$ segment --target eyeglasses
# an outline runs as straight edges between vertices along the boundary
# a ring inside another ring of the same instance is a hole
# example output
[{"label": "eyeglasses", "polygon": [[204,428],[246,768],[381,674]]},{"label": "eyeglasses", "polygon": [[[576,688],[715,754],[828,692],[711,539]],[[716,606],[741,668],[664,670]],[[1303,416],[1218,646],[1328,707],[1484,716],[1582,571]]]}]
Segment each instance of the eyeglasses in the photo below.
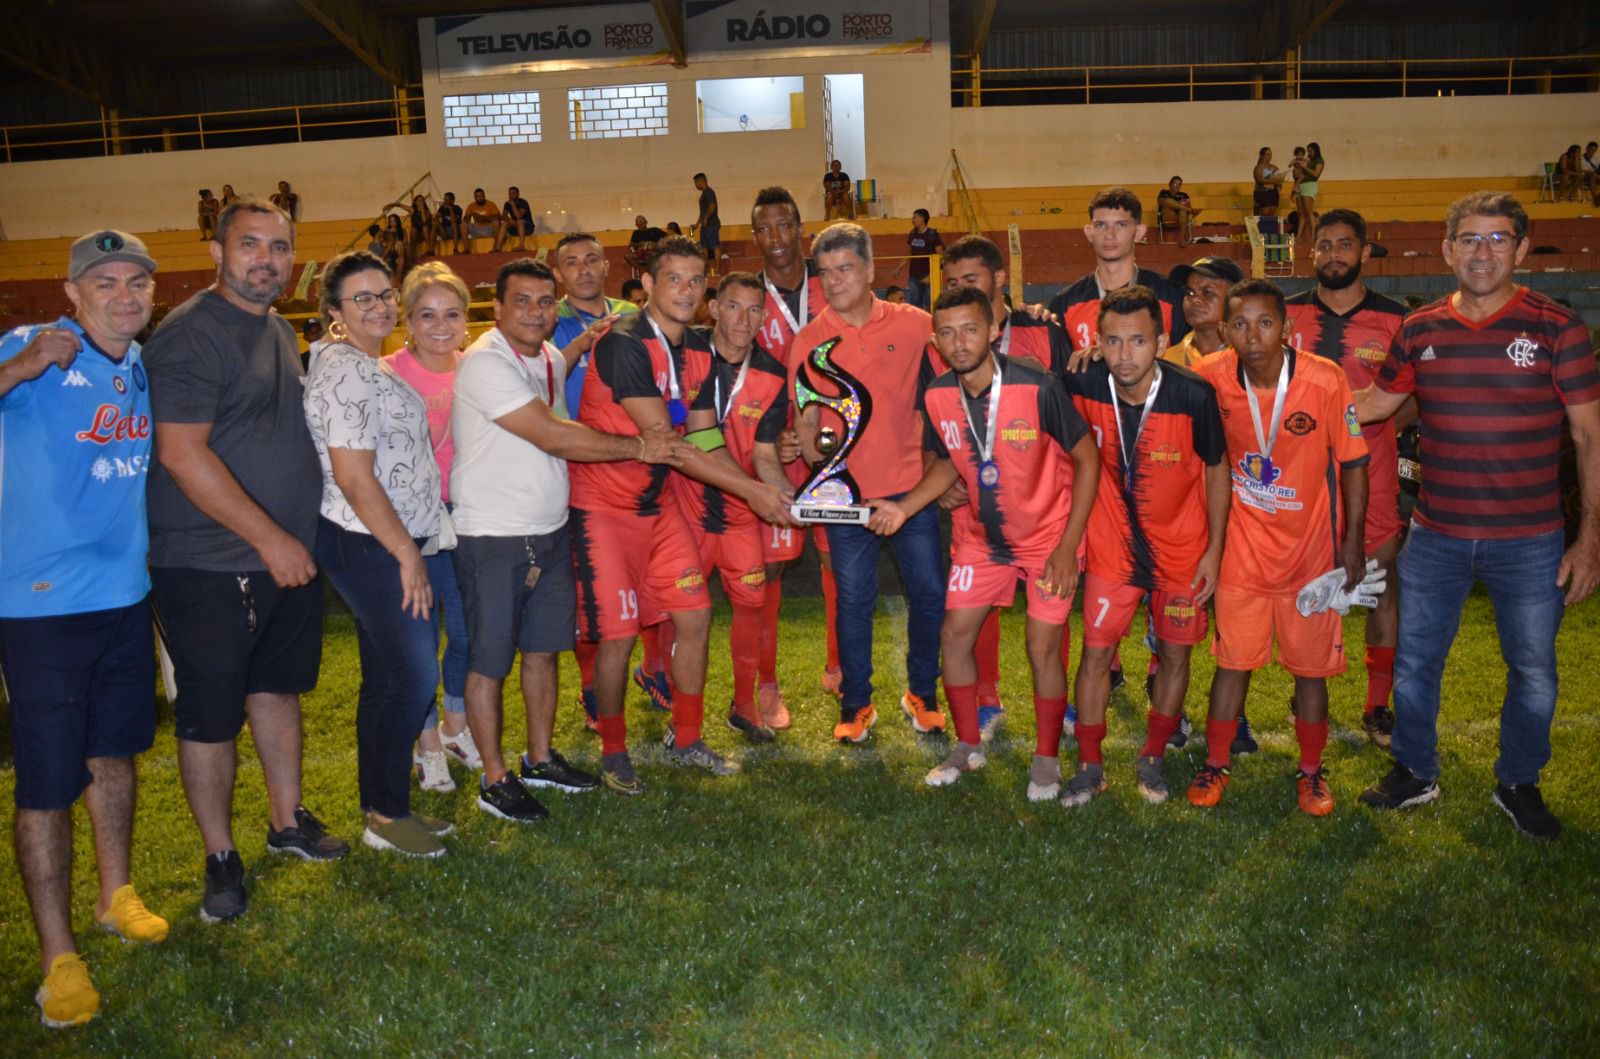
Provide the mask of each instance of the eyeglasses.
[{"label": "eyeglasses", "polygon": [[1509,253],[1517,243],[1515,234],[1502,231],[1495,231],[1486,234],[1474,233],[1460,233],[1454,237],[1453,244],[1457,250],[1465,254],[1475,254],[1480,245],[1487,244],[1493,253]]},{"label": "eyeglasses", "polygon": [[380,301],[385,305],[396,306],[398,299],[398,292],[393,288],[388,288],[380,292],[376,293],[364,291],[341,301],[351,301],[364,313],[372,311]]}]

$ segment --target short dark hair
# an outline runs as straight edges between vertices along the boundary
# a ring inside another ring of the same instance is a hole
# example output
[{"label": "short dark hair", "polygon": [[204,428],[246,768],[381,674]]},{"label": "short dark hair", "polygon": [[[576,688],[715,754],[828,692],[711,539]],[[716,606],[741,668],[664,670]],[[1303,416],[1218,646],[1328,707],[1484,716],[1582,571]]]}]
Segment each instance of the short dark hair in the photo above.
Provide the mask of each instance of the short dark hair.
[{"label": "short dark hair", "polygon": [[1356,234],[1359,242],[1365,244],[1367,237],[1367,225],[1361,214],[1348,208],[1336,208],[1320,214],[1315,227],[1316,233],[1328,227],[1342,224],[1350,227]]},{"label": "short dark hair", "polygon": [[622,296],[626,301],[633,292],[643,290],[643,285],[641,280],[630,277],[622,282],[621,292]]},{"label": "short dark hair", "polygon": [[1529,224],[1528,215],[1518,199],[1509,193],[1484,191],[1470,194],[1455,201],[1450,207],[1446,217],[1447,238],[1454,239],[1462,220],[1469,215],[1509,218],[1513,223],[1515,240],[1520,244],[1527,236]]},{"label": "short dark hair", "polygon": [[704,261],[704,255],[697,244],[685,237],[674,235],[658,241],[647,265],[647,270],[653,279],[657,277],[661,261],[669,257],[685,257],[698,259]]},{"label": "short dark hair", "polygon": [[495,301],[503,304],[509,280],[514,276],[522,276],[550,283],[553,291],[556,285],[556,277],[548,265],[531,258],[524,257],[512,260],[503,266],[497,275],[495,287]]},{"label": "short dark hair", "polygon": [[698,180],[707,179],[705,172],[696,172],[692,178],[694,180]]},{"label": "short dark hair", "polygon": [[474,189],[474,194],[484,193],[484,189],[482,187],[478,187]]},{"label": "short dark hair", "polygon": [[997,244],[986,237],[979,235],[968,235],[960,238],[946,248],[941,258],[941,267],[954,262],[977,259],[993,273],[1005,268],[1004,260]]},{"label": "short dark hair", "polygon": [[904,293],[904,288],[898,285],[890,284],[885,290],[885,298],[891,297],[897,293]]},{"label": "short dark hair", "polygon": [[1142,203],[1133,191],[1125,187],[1113,186],[1102,190],[1094,195],[1088,206],[1088,215],[1091,221],[1096,210],[1103,209],[1117,209],[1127,211],[1137,224],[1142,221]]},{"label": "short dark hair", "polygon": [[289,229],[291,247],[294,243],[295,232],[293,219],[284,209],[269,201],[253,196],[244,196],[236,199],[222,208],[218,215],[212,240],[219,243],[225,243],[235,216],[243,212],[276,215],[284,219]]},{"label": "short dark hair", "polygon": [[1281,289],[1272,281],[1261,278],[1249,278],[1236,283],[1229,289],[1224,304],[1226,308],[1234,299],[1252,296],[1266,297],[1274,303],[1280,320],[1286,317],[1286,306],[1285,297]]},{"label": "short dark hair", "polygon": [[373,223],[368,226],[367,231],[369,235],[378,236],[382,234],[383,229],[377,224]]},{"label": "short dark hair", "polygon": [[928,210],[921,208],[914,210],[913,217],[921,217],[925,223],[931,222],[931,216]]},{"label": "short dark hair", "polygon": [[736,286],[741,286],[761,294],[765,294],[765,287],[759,278],[753,273],[746,271],[734,271],[726,274],[721,280],[717,287],[716,292],[719,297],[730,288]]},{"label": "short dark hair", "polygon": [[933,307],[933,312],[935,316],[940,312],[967,305],[978,305],[986,322],[992,324],[994,319],[993,307],[989,298],[976,288],[968,287],[948,288],[941,293]]},{"label": "short dark hair", "polygon": [[761,189],[757,195],[752,210],[752,220],[754,215],[754,211],[764,206],[777,205],[786,205],[790,207],[797,225],[801,222],[801,215],[800,210],[790,191],[786,188],[781,186],[771,186]]},{"label": "short dark hair", "polygon": [[508,194],[520,194],[520,188],[517,186],[508,186]]},{"label": "short dark hair", "polygon": [[598,238],[591,233],[579,231],[565,234],[558,241],[554,249],[555,256],[559,259],[560,252],[565,246],[580,242],[590,241],[599,244]]},{"label": "short dark hair", "polygon": [[331,310],[339,301],[343,283],[352,276],[364,271],[375,270],[393,278],[388,265],[380,258],[366,250],[353,250],[339,254],[329,261],[319,278],[319,310],[324,320],[331,320]]},{"label": "short dark hair", "polygon": [[1164,333],[1165,326],[1160,298],[1150,288],[1136,284],[1107,293],[1100,303],[1098,321],[1102,324],[1108,314],[1123,316],[1137,315],[1142,312],[1149,314],[1156,326],[1157,334]]},{"label": "short dark hair", "polygon": [[454,192],[448,191],[444,193],[443,198],[449,200],[454,200],[455,196]]}]

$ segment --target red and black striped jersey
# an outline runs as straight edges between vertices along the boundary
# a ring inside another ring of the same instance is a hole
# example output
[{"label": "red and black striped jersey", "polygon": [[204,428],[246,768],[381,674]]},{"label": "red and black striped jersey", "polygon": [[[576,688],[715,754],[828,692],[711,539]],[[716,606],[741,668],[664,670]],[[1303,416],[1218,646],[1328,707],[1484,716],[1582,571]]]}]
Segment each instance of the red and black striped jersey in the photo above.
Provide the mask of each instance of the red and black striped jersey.
[{"label": "red and black striped jersey", "polygon": [[1022,360],[998,357],[1001,386],[993,460],[999,475],[994,487],[982,486],[979,476],[983,460],[980,449],[987,431],[990,387],[976,397],[968,396],[954,372],[947,371],[929,384],[921,399],[925,422],[924,447],[940,458],[951,459],[967,489],[970,508],[993,563],[1041,562],[1059,543],[1070,514],[1071,463],[1067,454],[1088,431],[1059,378]]},{"label": "red and black striped jersey", "polygon": [[1064,373],[1073,351],[1071,340],[1062,326],[1047,320],[1037,320],[1025,310],[1014,310],[1008,314],[1003,324],[1001,334],[993,345],[994,351],[1013,358],[1029,360],[1045,371]]},{"label": "red and black striped jersey", "polygon": [[[705,337],[687,328],[683,345],[669,347],[654,327],[649,312],[641,312],[620,318],[595,340],[590,369],[576,419],[599,431],[621,435],[637,435],[640,431],[620,402],[627,398],[656,396],[670,402],[674,374],[686,412],[710,371],[711,353]],[[572,506],[587,510],[608,510],[654,516],[661,511],[661,493],[668,479],[669,467],[627,460],[601,463],[571,462],[569,466]]]},{"label": "red and black striped jersey", "polygon": [[[741,365],[735,365],[713,355],[709,377],[701,384],[691,407],[696,411],[711,411],[717,415],[728,453],[746,474],[756,476],[754,454],[757,443],[774,444],[786,425],[789,407],[784,367],[757,344],[747,354],[749,368],[740,382]],[[680,476],[674,488],[689,523],[709,534],[722,534],[731,526],[749,525],[757,519],[744,500],[728,495],[712,486]]]},{"label": "red and black striped jersey", "polygon": [[1600,400],[1600,376],[1587,331],[1573,311],[1526,287],[1519,287],[1511,300],[1490,318],[1475,323],[1458,313],[1451,295],[1413,312],[1402,324],[1376,382],[1388,392],[1416,394],[1422,427],[1422,486],[1413,518],[1438,533],[1463,538],[1515,538],[1561,529],[1559,467],[1565,406]]},{"label": "red and black striped jersey", "polygon": [[789,291],[777,286],[764,271],[760,274],[763,284],[767,288],[765,318],[757,340],[779,363],[788,366],[790,348],[798,331],[823,311],[826,304],[814,263],[806,260],[806,278],[802,287]]},{"label": "red and black striped jersey", "polygon": [[[1065,376],[1073,401],[1094,434],[1100,453],[1101,473],[1087,531],[1089,571],[1114,583],[1170,591],[1188,591],[1199,561],[1210,543],[1204,477],[1205,469],[1226,459],[1226,443],[1214,387],[1191,371],[1171,363],[1160,364],[1160,384],[1141,430],[1144,405],[1130,405],[1114,397],[1107,365],[1097,359],[1083,372]],[[1124,464],[1124,444],[1131,452],[1131,460]]]},{"label": "red and black striped jersey", "polygon": [[[1081,350],[1095,344],[1098,338],[1098,320],[1102,295],[1097,275],[1092,272],[1056,295],[1048,304],[1049,310],[1056,314],[1068,334],[1074,349]],[[1183,316],[1181,292],[1158,273],[1140,267],[1132,283],[1150,288],[1161,301],[1163,321],[1171,342],[1179,342],[1190,330]]]}]

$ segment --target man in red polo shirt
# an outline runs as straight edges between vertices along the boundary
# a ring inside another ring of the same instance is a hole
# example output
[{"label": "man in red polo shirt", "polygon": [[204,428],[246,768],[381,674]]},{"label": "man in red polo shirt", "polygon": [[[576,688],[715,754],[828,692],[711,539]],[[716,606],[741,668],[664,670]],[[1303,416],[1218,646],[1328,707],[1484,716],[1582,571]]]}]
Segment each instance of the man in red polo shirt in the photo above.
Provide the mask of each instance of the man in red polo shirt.
[{"label": "man in red polo shirt", "polygon": [[[930,345],[931,317],[920,308],[883,302],[874,295],[871,236],[858,224],[843,221],[826,228],[814,241],[813,254],[827,307],[796,335],[788,369],[791,393],[799,366],[816,347],[836,339],[831,360],[860,381],[871,398],[872,411],[849,458],[849,466],[864,496],[895,498],[915,487],[922,474],[920,393],[934,375],[936,354]],[[895,556],[907,595],[907,688],[900,703],[917,732],[943,731],[945,720],[937,705],[939,642],[945,591],[937,510],[928,507],[913,516],[887,540]],[[839,740],[860,743],[877,717],[872,701],[872,620],[878,592],[879,537],[864,526],[829,524],[826,528],[839,592],[837,624],[842,673],[841,719],[834,733]],[[823,462],[815,441],[825,413],[814,404],[796,417],[804,459],[813,467]],[[840,428],[836,415],[828,411],[829,425]]]}]

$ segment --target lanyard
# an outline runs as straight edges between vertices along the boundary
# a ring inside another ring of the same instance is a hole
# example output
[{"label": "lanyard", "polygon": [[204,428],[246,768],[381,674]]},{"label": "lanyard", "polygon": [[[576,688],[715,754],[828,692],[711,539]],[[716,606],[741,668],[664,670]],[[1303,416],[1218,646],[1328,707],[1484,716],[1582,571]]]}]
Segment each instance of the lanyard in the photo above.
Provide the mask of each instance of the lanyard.
[{"label": "lanyard", "polygon": [[1008,313],[1002,325],[997,352],[1003,357],[1008,357],[1013,333],[1013,327]]},{"label": "lanyard", "polygon": [[1270,434],[1264,431],[1260,413],[1260,407],[1253,385],[1246,374],[1243,381],[1260,453],[1264,460],[1269,459],[1277,437],[1289,382],[1289,360],[1285,354],[1279,375],[1271,418]]},{"label": "lanyard", "polygon": [[[715,373],[713,381],[713,399],[719,425],[724,421],[734,402],[735,398],[742,389],[747,377],[754,351],[752,347],[746,354],[728,396],[727,403],[723,403],[721,396],[721,373]],[[710,339],[713,356],[725,364],[730,362],[722,359],[716,349],[714,339]]]},{"label": "lanyard", "polygon": [[1131,447],[1127,444],[1124,434],[1121,409],[1114,380],[1108,372],[1108,386],[1111,396],[1113,416],[1117,431],[1124,481],[1124,492],[1131,494],[1133,489],[1133,465],[1140,437],[1155,404],[1162,380],[1162,372],[1158,363],[1141,411],[1138,424]]},{"label": "lanyard", "polygon": [[666,353],[668,372],[669,395],[671,400],[681,402],[682,398],[677,376],[677,369],[673,359],[672,348],[664,336],[657,323],[646,310],[644,314],[657,339],[661,344]]},{"label": "lanyard", "polygon": [[547,378],[547,398],[552,407],[555,400],[555,395],[553,362],[551,358],[549,347],[543,351],[545,362],[545,370]]},{"label": "lanyard", "polygon": [[799,319],[791,312],[785,299],[764,272],[762,274],[763,284],[790,329],[791,335],[797,335],[803,324],[809,320],[808,307],[810,274],[807,270],[803,276],[799,300]]},{"label": "lanyard", "polygon": [[976,426],[973,421],[964,388],[961,394],[961,406],[969,427],[969,431],[978,450],[983,465],[989,465],[993,463],[992,455],[994,450],[1002,385],[1002,372],[998,362],[993,360],[993,377],[989,393],[984,436],[980,439]]}]

